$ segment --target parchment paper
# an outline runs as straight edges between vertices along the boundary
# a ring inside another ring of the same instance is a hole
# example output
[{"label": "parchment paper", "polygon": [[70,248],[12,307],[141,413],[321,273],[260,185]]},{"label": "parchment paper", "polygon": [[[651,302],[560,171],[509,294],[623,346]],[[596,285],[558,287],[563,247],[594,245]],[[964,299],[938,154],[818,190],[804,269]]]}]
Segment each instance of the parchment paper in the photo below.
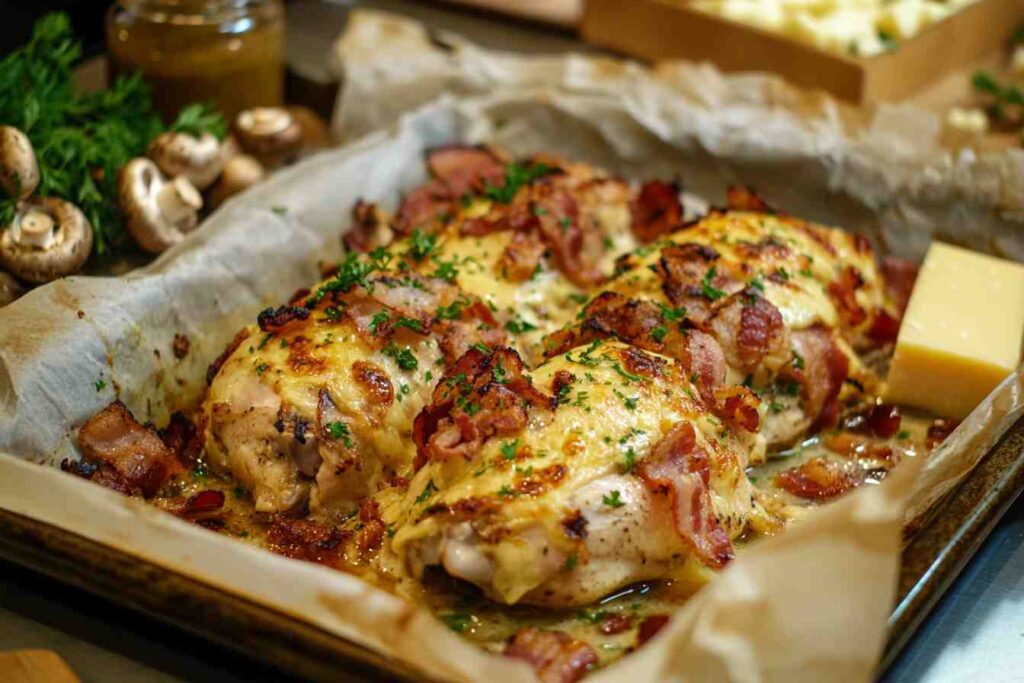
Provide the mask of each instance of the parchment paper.
[{"label": "parchment paper", "polygon": [[[905,254],[917,254],[922,229],[983,249],[1023,257],[1021,230],[1007,210],[1021,210],[1020,199],[1005,191],[1021,164],[1018,156],[951,167],[921,183],[897,171],[882,140],[899,126],[885,122],[851,142],[830,103],[764,98],[776,85],[761,77],[723,77],[705,68],[667,67],[656,76],[636,65],[577,57],[529,59],[489,54],[467,45],[451,53],[429,44],[418,25],[359,14],[341,52],[351,55],[338,128],[351,138],[376,120],[394,127],[305,161],[223,207],[191,237],[147,268],[122,278],[72,278],[37,289],[0,313],[0,452],[0,507],[56,525],[254,600],[400,659],[439,679],[507,681],[530,679],[526,666],[475,649],[427,614],[346,575],[272,555],[202,529],[46,466],[73,452],[73,429],[119,394],[137,416],[163,422],[169,410],[200,395],[206,367],[245,321],[317,279],[317,259],[336,259],[351,206],[359,196],[394,206],[401,190],[423,179],[423,149],[455,140],[496,142],[516,154],[544,150],[593,161],[630,176],[683,176],[690,190],[719,201],[728,182],[747,181],[788,211],[860,229]],[[678,612],[670,626],[644,649],[596,675],[607,680],[732,678],[736,680],[864,680],[871,676],[884,638],[886,617],[892,605],[906,498],[923,504],[941,495],[1021,413],[1022,380],[1019,373],[972,416],[928,466],[915,490],[920,459],[907,460],[882,485],[864,488],[747,552]],[[189,335],[192,349],[182,362],[170,353],[175,332]],[[449,90],[460,92],[406,116],[403,108]],[[924,168],[932,162],[904,147],[901,168]],[[404,56],[417,45],[424,51],[415,59]],[[411,95],[401,84],[419,84]]]}]

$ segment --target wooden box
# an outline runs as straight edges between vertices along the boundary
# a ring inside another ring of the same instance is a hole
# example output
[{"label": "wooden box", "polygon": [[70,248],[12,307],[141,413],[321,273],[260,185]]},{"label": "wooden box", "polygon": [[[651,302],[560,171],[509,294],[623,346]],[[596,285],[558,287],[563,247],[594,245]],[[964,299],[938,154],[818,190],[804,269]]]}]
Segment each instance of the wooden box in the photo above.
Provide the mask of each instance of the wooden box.
[{"label": "wooden box", "polygon": [[771,71],[802,87],[823,89],[844,100],[860,104],[903,99],[951,71],[968,67],[991,53],[1004,48],[1011,34],[1024,22],[1024,0],[983,0],[922,30],[916,37],[900,42],[896,49],[871,57],[862,58],[830,52],[780,35],[690,9],[683,0],[587,0],[581,30],[584,37],[593,43],[652,61],[673,58],[712,62],[725,71]]}]

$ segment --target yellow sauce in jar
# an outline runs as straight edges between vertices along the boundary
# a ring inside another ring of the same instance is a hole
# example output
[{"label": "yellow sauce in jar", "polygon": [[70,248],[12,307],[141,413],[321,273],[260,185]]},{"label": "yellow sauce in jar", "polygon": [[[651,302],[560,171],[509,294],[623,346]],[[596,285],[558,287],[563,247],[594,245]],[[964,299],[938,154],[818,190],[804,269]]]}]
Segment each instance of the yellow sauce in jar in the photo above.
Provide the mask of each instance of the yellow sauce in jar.
[{"label": "yellow sauce in jar", "polygon": [[229,118],[239,111],[250,107],[281,105],[283,100],[284,56],[285,45],[284,10],[280,0],[122,0],[113,5],[107,16],[106,33],[111,77],[141,71],[152,89],[153,103],[166,121],[172,120],[183,106],[195,102],[211,103]]}]

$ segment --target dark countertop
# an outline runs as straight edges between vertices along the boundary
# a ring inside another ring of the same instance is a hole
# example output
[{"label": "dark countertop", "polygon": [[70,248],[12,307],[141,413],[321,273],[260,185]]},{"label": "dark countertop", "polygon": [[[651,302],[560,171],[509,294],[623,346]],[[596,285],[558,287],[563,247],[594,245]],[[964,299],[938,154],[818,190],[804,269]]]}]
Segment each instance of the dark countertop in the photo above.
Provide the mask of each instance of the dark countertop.
[{"label": "dark countertop", "polygon": [[[116,681],[120,683],[209,680],[220,681],[289,680],[286,675],[227,652],[133,612],[114,607],[97,598],[0,561],[0,649],[47,648],[61,654],[84,681]],[[989,680],[1024,680],[1024,500],[1018,500],[940,603],[884,679],[892,682]],[[516,51],[536,52],[590,49],[566,32],[545,29],[525,22],[497,21],[493,16],[432,4],[395,0],[308,2],[289,3],[289,60],[294,71],[313,83],[329,79],[320,61],[339,32],[352,5],[395,11],[420,19],[432,27],[464,33],[485,46]]]}]

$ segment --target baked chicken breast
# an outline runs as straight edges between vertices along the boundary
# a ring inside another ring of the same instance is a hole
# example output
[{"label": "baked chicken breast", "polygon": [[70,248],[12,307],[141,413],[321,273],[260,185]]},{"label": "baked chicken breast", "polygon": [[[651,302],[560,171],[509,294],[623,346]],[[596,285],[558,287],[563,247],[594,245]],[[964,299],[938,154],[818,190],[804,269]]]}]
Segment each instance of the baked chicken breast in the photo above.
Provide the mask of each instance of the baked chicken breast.
[{"label": "baked chicken breast", "polygon": [[764,528],[768,522],[744,473],[749,453],[763,447],[751,429],[756,429],[758,400],[742,386],[735,391],[736,402],[717,410],[706,405],[680,362],[614,341],[599,341],[552,358],[528,375],[514,350],[470,351],[438,382],[430,403],[416,419],[417,473],[401,500],[384,509],[384,518],[395,530],[392,549],[403,568],[418,578],[432,565],[482,588],[489,597],[502,602],[561,606],[586,604],[630,582],[677,576],[698,566],[722,567],[733,555],[732,541],[752,524]]}]

